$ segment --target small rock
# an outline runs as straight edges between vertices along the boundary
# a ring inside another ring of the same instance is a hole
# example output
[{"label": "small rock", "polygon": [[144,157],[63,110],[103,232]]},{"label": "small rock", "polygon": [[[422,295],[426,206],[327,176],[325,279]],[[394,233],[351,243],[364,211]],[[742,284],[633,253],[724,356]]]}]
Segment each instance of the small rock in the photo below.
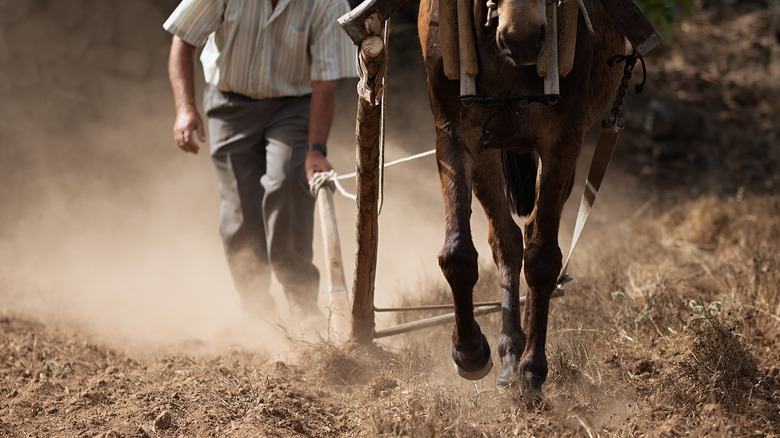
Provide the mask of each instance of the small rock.
[{"label": "small rock", "polygon": [[138,430],[137,429],[136,436],[139,438],[151,438],[151,437],[144,427],[140,426]]},{"label": "small rock", "polygon": [[770,367],[768,374],[773,377],[779,377],[780,373],[780,367],[774,365]]},{"label": "small rock", "polygon": [[163,411],[155,420],[155,428],[158,429],[163,430],[167,429],[171,426],[172,420],[171,414],[167,411]]}]

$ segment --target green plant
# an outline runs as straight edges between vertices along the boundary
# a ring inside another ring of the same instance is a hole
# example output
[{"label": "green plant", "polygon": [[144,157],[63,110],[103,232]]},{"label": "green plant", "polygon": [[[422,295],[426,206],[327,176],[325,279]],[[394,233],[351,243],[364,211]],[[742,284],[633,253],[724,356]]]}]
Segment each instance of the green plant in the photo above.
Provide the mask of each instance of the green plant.
[{"label": "green plant", "polygon": [[50,355],[48,348],[44,348],[42,353],[41,358],[44,362],[44,366],[48,375],[57,378],[65,378],[72,371],[69,361],[62,362],[58,362],[52,357]]},{"label": "green plant", "polygon": [[689,328],[692,323],[702,320],[705,324],[711,319],[713,315],[720,312],[722,308],[722,301],[717,300],[707,305],[701,304],[691,299],[688,304],[692,311],[691,315],[690,315],[688,324],[686,324],[686,328]]},{"label": "green plant", "polygon": [[[689,16],[692,14],[693,0],[637,0],[637,4],[666,40],[671,40],[673,36],[672,30],[674,24],[680,21],[681,15]],[[682,14],[677,11],[682,9]]]}]

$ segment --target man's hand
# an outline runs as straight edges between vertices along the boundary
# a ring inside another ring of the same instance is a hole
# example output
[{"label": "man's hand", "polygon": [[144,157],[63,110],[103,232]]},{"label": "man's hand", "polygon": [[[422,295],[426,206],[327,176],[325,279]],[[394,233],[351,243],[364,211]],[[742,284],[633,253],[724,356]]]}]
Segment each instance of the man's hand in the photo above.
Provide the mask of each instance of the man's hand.
[{"label": "man's hand", "polygon": [[305,166],[307,181],[311,182],[315,173],[320,172],[326,172],[332,170],[333,168],[322,153],[316,150],[311,150],[306,152],[305,162]]},{"label": "man's hand", "polygon": [[176,120],[174,126],[174,139],[179,148],[185,152],[197,154],[199,150],[199,146],[195,141],[193,133],[195,130],[201,143],[205,141],[205,131],[203,121],[197,110],[189,109],[177,112]]},{"label": "man's hand", "polygon": [[169,75],[173,91],[176,110],[176,118],[173,129],[175,143],[185,152],[197,154],[199,150],[199,146],[195,141],[192,131],[196,131],[201,142],[205,142],[205,131],[203,121],[195,106],[194,93],[194,69],[195,47],[185,42],[179,36],[174,36],[172,40],[169,62]]}]

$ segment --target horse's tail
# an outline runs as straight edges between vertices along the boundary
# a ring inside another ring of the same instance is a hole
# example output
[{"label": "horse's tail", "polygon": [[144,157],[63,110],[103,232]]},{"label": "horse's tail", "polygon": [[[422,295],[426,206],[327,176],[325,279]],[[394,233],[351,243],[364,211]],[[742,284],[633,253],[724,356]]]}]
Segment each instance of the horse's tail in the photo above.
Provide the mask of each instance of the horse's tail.
[{"label": "horse's tail", "polygon": [[519,154],[510,150],[502,150],[502,167],[506,185],[505,190],[508,203],[511,211],[521,216],[527,216],[532,212],[535,203],[536,191],[537,162],[533,152],[529,152],[524,154]]}]

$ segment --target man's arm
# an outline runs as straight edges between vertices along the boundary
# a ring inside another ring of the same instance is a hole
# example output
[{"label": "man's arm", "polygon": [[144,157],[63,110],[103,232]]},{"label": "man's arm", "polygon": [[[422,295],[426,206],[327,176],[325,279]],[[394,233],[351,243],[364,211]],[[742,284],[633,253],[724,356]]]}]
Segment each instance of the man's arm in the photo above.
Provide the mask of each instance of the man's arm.
[{"label": "man's arm", "polygon": [[[310,108],[310,116],[308,138],[308,144],[327,144],[327,140],[334,116],[336,95],[337,81],[312,81],[312,94]],[[319,151],[313,150],[309,150],[306,154],[305,166],[307,178],[310,182],[315,172],[332,171],[332,167],[323,154]]]},{"label": "man's arm", "polygon": [[173,36],[169,60],[169,75],[174,97],[176,112],[176,119],[173,130],[175,143],[185,152],[197,154],[199,150],[199,146],[195,141],[192,131],[196,131],[201,142],[205,141],[205,131],[203,121],[195,106],[194,87],[195,47],[187,43],[177,36]]}]

